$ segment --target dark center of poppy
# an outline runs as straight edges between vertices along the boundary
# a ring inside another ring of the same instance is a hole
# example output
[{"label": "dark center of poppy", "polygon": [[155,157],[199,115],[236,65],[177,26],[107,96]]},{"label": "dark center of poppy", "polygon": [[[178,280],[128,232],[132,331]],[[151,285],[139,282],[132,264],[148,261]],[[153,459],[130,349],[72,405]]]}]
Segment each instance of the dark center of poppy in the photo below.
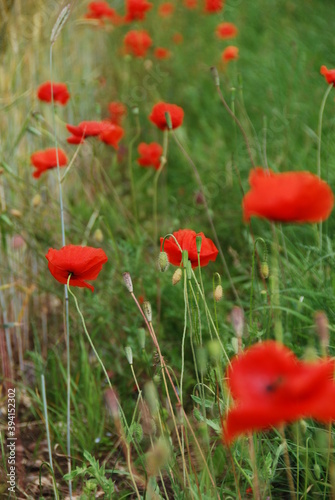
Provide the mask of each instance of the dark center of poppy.
[{"label": "dark center of poppy", "polygon": [[282,383],[284,379],[282,376],[279,376],[275,381],[271,383],[266,385],[265,387],[265,391],[271,393],[275,392],[277,389]]}]

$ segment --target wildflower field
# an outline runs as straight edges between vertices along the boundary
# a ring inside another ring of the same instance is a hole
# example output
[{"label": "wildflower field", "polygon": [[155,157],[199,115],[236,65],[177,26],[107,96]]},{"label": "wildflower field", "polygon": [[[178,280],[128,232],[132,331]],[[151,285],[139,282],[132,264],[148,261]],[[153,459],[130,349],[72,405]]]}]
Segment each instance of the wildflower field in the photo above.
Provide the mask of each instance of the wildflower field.
[{"label": "wildflower field", "polygon": [[102,1],[0,0],[0,490],[0,499],[175,499],[280,500],[335,499],[335,255],[334,246],[335,136],[335,3],[331,0],[171,0],[114,0]]}]

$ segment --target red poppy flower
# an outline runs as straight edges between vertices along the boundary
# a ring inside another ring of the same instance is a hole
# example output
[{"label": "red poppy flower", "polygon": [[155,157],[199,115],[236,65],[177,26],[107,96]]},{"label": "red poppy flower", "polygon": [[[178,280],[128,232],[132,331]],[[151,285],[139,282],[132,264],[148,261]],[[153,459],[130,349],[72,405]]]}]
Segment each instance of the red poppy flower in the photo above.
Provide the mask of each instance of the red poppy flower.
[{"label": "red poppy flower", "polygon": [[86,18],[91,19],[97,19],[99,20],[105,18],[112,19],[116,17],[117,16],[116,11],[109,6],[108,2],[104,1],[94,1],[89,3],[88,8],[89,12],[85,15]]},{"label": "red poppy flower", "polygon": [[70,273],[72,275],[69,282],[70,286],[84,287],[94,291],[94,287],[86,282],[86,280],[94,280],[98,277],[103,265],[107,262],[108,258],[102,249],[72,245],[67,245],[58,250],[50,248],[46,255],[49,270],[55,279],[61,283],[66,284]]},{"label": "red poppy flower", "polygon": [[153,4],[149,2],[146,1],[148,0],[126,0],[126,13],[125,20],[126,22],[130,22],[136,20],[144,20],[147,11],[148,11],[152,8]]},{"label": "red poppy flower", "polygon": [[224,1],[222,0],[205,0],[205,12],[210,13],[216,13],[221,11],[223,7],[224,3]]},{"label": "red poppy flower", "polygon": [[126,107],[123,103],[115,101],[108,104],[108,108],[110,115],[110,121],[116,125],[120,125],[122,122],[123,117],[127,114],[127,109]]},{"label": "red poppy flower", "polygon": [[237,28],[233,23],[225,22],[219,24],[216,29],[216,36],[221,39],[228,39],[236,37],[238,33],[238,29]]},{"label": "red poppy flower", "polygon": [[226,63],[232,60],[237,59],[238,59],[239,55],[239,49],[235,46],[227,46],[222,53],[222,60]]},{"label": "red poppy flower", "polygon": [[268,172],[259,167],[250,171],[249,180],[251,190],[243,197],[243,211],[245,220],[249,221],[251,216],[266,218],[273,221],[300,223],[313,223],[322,221],[328,218],[332,210],[334,202],[334,197],[331,188],[326,182],[321,180],[316,176],[308,172],[297,172],[275,173],[271,171]]},{"label": "red poppy flower", "polygon": [[102,131],[100,135],[99,134],[99,139],[105,143],[105,144],[110,145],[115,149],[117,150],[119,146],[118,147],[118,142],[123,138],[124,132],[123,128],[117,125],[111,123],[109,127]]},{"label": "red poppy flower", "polygon": [[159,169],[161,162],[161,157],[163,153],[163,149],[161,145],[155,142],[148,144],[141,142],[138,147],[138,151],[141,156],[137,160],[140,165],[144,167],[148,167],[153,166],[157,170]]},{"label": "red poppy flower", "polygon": [[158,9],[158,12],[159,16],[164,17],[170,17],[173,13],[175,8],[173,4],[169,2],[167,2],[162,4],[161,4]]},{"label": "red poppy flower", "polygon": [[143,30],[131,30],[125,35],[124,40],[124,45],[126,53],[133,55],[135,57],[144,57],[152,44],[152,40],[150,36],[147,31]]},{"label": "red poppy flower", "polygon": [[50,103],[52,102],[52,93],[54,102],[62,105],[66,105],[70,97],[66,84],[47,81],[39,86],[37,92],[37,96],[39,100]]},{"label": "red poppy flower", "polygon": [[154,51],[154,56],[158,59],[167,59],[171,57],[171,51],[168,50],[168,49],[160,47],[156,47]]},{"label": "red poppy flower", "polygon": [[67,143],[68,142],[72,144],[77,144],[82,143],[84,138],[91,136],[99,136],[100,134],[111,126],[111,123],[107,121],[82,121],[78,126],[74,126],[69,124],[66,125],[67,130],[73,135],[67,139]]},{"label": "red poppy flower", "polygon": [[325,65],[321,66],[320,72],[325,78],[328,84],[335,86],[335,69],[330,69],[329,71]]},{"label": "red poppy flower", "polygon": [[[204,233],[195,233],[195,231],[188,229],[182,229],[173,233],[173,234],[182,250],[188,250],[188,258],[192,265],[192,268],[198,267],[198,256],[196,244],[196,237],[200,235],[202,239],[200,255],[200,266],[203,267],[207,265],[211,261],[215,261],[218,254],[218,250],[211,239],[205,237]],[[169,262],[173,265],[180,266],[182,259],[182,255],[175,241],[171,236],[164,241],[164,251],[168,254]],[[162,246],[163,238],[160,238],[161,246],[161,252],[162,250]]]},{"label": "red poppy flower", "polygon": [[228,385],[236,404],[228,413],[224,431],[226,441],[230,443],[238,434],[267,428],[306,417],[310,417],[325,422],[335,419],[335,385],[333,380],[334,360],[324,360],[312,363],[300,362],[290,350],[281,344],[274,341],[267,341],[251,347],[242,354],[234,358],[227,372]]},{"label": "red poppy flower", "polygon": [[172,124],[172,128],[175,129],[182,125],[184,116],[184,112],[182,108],[174,104],[164,103],[165,102],[160,102],[153,106],[151,114],[149,117],[150,121],[156,125],[156,126],[162,130],[166,130],[168,127],[165,116],[165,114],[167,111],[170,115]]},{"label": "red poppy flower", "polygon": [[180,33],[175,33],[172,38],[172,40],[175,44],[179,45],[178,44],[184,43],[183,42],[184,39],[182,34]]},{"label": "red poppy flower", "polygon": [[[31,155],[31,163],[36,169],[33,173],[33,178],[39,178],[43,172],[53,168],[57,167],[57,152],[56,148],[50,148],[42,151],[38,151]],[[62,149],[58,149],[58,158],[59,166],[62,167],[66,165],[68,161],[67,157],[65,153]]]},{"label": "red poppy flower", "polygon": [[184,3],[183,3],[186,8],[191,9],[195,9],[197,6],[197,0],[184,0]]}]

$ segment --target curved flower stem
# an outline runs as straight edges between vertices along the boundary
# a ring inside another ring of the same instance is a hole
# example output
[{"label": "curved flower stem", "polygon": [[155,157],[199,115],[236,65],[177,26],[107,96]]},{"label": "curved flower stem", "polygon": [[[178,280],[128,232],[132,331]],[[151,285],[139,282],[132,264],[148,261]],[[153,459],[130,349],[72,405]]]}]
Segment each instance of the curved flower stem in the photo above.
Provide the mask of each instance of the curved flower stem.
[{"label": "curved flower stem", "polygon": [[136,200],[136,193],[134,181],[133,170],[132,159],[133,145],[140,135],[141,130],[140,127],[139,121],[138,114],[136,114],[136,132],[134,136],[131,140],[129,144],[128,167],[131,186],[132,204],[133,202],[134,217],[137,224],[138,220],[137,205]]},{"label": "curved flower stem", "polygon": [[[98,353],[88,332],[86,325],[85,320],[81,311],[76,297],[72,291],[69,285],[71,274],[70,272],[67,282],[67,287],[68,291],[74,299],[77,311],[81,319],[84,331],[92,349],[102,369],[109,387],[114,394],[116,394],[114,390],[106,369]],[[125,453],[130,476],[136,493],[139,500],[141,499],[133,473],[131,464],[130,451],[130,447],[125,437],[123,436],[123,440],[126,446],[126,453]],[[124,422],[126,423],[125,417],[119,401],[117,399],[118,406],[121,412]],[[121,427],[119,432],[123,432]]]},{"label": "curved flower stem", "polygon": [[154,244],[157,245],[158,231],[158,220],[157,205],[158,183],[159,178],[162,172],[167,161],[168,143],[168,130],[166,130],[162,133],[164,134],[163,139],[163,151],[160,164],[154,178],[153,205],[154,229]]},{"label": "curved flower stem", "polygon": [[[68,473],[71,474],[71,416],[70,412],[71,398],[71,378],[70,345],[69,320],[68,292],[66,284],[64,286],[65,312],[65,322],[66,348],[67,370],[66,368],[67,378],[67,437]],[[51,92],[51,99],[55,144],[56,152],[57,172],[59,191],[60,214],[61,222],[62,246],[65,246],[65,233],[64,210],[62,191],[62,181],[60,171],[57,136],[55,116],[55,106],[53,92],[53,78],[52,67],[53,69],[52,53],[53,43],[50,46],[50,70]],[[69,479],[69,492],[70,500],[72,500],[72,481]]]},{"label": "curved flower stem", "polygon": [[[186,422],[191,433],[202,460],[209,476],[210,481],[215,491],[216,491],[216,485],[212,476],[208,465],[200,444],[195,434],[191,424],[183,407],[181,404],[180,398],[172,379],[169,371],[163,356],[162,355],[155,333],[153,329],[152,323],[149,323],[136,297],[133,292],[130,292],[132,297],[142,316],[145,322],[148,329],[150,335],[157,350],[161,362],[163,378],[166,384],[166,381],[164,373],[165,372],[167,376],[172,387],[173,391],[180,406]],[[219,500],[220,500],[220,496],[218,492],[216,495]]]},{"label": "curved flower stem", "polygon": [[[317,160],[317,174],[320,179],[321,177],[321,156],[322,134],[322,128],[323,116],[326,102],[329,95],[332,89],[333,85],[329,85],[323,97],[321,104],[319,113],[318,128],[318,137]],[[322,250],[322,220],[319,224],[319,243],[320,253]]]},{"label": "curved flower stem", "polygon": [[252,317],[253,293],[254,285],[255,264],[256,246],[258,241],[260,241],[263,243],[265,250],[265,254],[266,252],[266,244],[263,238],[259,237],[257,237],[254,242],[253,248],[252,263],[251,284],[250,297],[250,301],[249,322],[249,328],[251,332],[253,322]]}]

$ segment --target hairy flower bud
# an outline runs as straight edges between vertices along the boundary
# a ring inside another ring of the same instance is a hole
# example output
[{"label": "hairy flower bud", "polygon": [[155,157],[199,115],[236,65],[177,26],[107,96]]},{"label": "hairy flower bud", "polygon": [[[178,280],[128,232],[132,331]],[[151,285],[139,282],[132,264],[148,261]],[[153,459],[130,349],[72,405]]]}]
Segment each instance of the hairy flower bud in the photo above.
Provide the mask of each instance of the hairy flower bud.
[{"label": "hairy flower bud", "polygon": [[126,346],[125,349],[125,353],[129,364],[132,365],[133,363],[133,357],[132,350],[130,346]]},{"label": "hairy flower bud", "polygon": [[181,268],[177,268],[172,277],[172,284],[175,285],[179,283],[182,277],[182,270]]},{"label": "hairy flower bud", "polygon": [[266,279],[269,277],[269,267],[267,262],[266,261],[262,261],[260,265],[260,273],[263,278]]},{"label": "hairy flower bud", "polygon": [[124,272],[123,275],[123,279],[126,286],[129,292],[132,293],[133,291],[133,286],[131,277],[129,272]]},{"label": "hairy flower bud", "polygon": [[214,291],[214,298],[216,302],[218,302],[222,299],[223,295],[223,289],[221,285],[217,285]]},{"label": "hairy flower bud", "polygon": [[96,229],[93,235],[93,239],[97,242],[100,243],[102,242],[104,238],[103,233],[101,230],[102,229],[97,228],[99,229]]},{"label": "hairy flower bud", "polygon": [[169,263],[168,256],[166,252],[160,252],[158,259],[158,267],[161,272],[165,272],[168,268],[169,267]]},{"label": "hairy flower bud", "polygon": [[149,301],[144,301],[142,306],[144,314],[145,314],[146,318],[149,323],[152,322],[152,310],[151,305]]}]

